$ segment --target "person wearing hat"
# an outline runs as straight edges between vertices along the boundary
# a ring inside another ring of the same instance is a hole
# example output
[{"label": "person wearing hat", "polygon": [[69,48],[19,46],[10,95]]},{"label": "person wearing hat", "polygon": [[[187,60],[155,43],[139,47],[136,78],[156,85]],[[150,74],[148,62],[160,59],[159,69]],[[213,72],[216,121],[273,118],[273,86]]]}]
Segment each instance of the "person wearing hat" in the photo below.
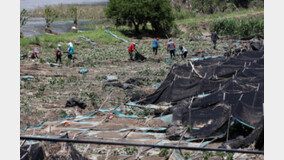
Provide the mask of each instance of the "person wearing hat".
[{"label": "person wearing hat", "polygon": [[154,38],[153,43],[152,47],[153,45],[153,54],[157,55],[158,47],[159,46],[158,43],[159,38]]},{"label": "person wearing hat", "polygon": [[69,46],[67,50],[68,52],[68,59],[73,60],[74,63],[73,55],[74,51],[73,45],[70,41]]},{"label": "person wearing hat", "polygon": [[58,44],[56,52],[56,64],[58,61],[58,59],[60,63],[62,63],[61,58],[62,54],[61,50],[61,46],[62,45]]},{"label": "person wearing hat", "polygon": [[133,56],[133,51],[137,51],[136,50],[135,46],[136,48],[136,43],[132,43],[128,50],[130,56],[130,60],[134,61]]},{"label": "person wearing hat", "polygon": [[181,58],[184,60],[187,56],[188,51],[187,50],[185,47],[181,46],[179,46],[179,50],[180,48],[182,55],[181,53]]},{"label": "person wearing hat", "polygon": [[173,55],[175,58],[175,43],[171,41],[173,40],[171,39],[169,39],[169,41],[167,45],[167,50],[171,51],[170,52],[170,54],[171,60]]}]

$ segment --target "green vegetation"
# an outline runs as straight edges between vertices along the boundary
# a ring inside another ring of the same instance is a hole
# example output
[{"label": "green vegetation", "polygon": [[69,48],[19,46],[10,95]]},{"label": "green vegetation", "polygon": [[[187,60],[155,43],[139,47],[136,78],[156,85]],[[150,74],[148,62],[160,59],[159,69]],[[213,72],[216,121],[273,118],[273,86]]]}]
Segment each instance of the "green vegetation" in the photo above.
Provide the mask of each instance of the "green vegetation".
[{"label": "green vegetation", "polygon": [[206,151],[202,151],[202,156],[204,160],[208,160],[212,155],[212,152]]},{"label": "green vegetation", "polygon": [[73,19],[74,26],[75,25],[77,25],[78,13],[78,11],[76,7],[70,7],[69,11],[71,16]]},{"label": "green vegetation", "polygon": [[125,147],[124,150],[128,155],[133,155],[138,152],[138,149],[137,148],[132,146],[127,146],[129,147]]},{"label": "green vegetation", "polygon": [[258,34],[260,35],[264,35],[264,19],[260,18],[228,18],[226,19],[218,19],[212,23],[211,27],[211,31],[215,30],[221,35],[226,35],[235,36],[246,37]]},{"label": "green vegetation", "polygon": [[188,160],[191,158],[191,154],[189,153],[185,153],[184,156],[185,159]]},{"label": "green vegetation", "polygon": [[45,16],[46,26],[48,29],[53,22],[58,16],[58,15],[55,10],[54,10],[49,7],[45,8]]},{"label": "green vegetation", "polygon": [[134,26],[135,32],[139,34],[139,29],[140,25],[143,25],[143,29],[146,29],[148,21],[150,23],[153,29],[157,32],[162,34],[168,32],[174,24],[173,22],[174,18],[170,2],[171,1],[159,0],[154,1],[150,0],[146,0],[142,1],[138,0],[110,0],[105,9],[105,13],[107,17],[114,20],[116,26],[127,25],[131,27]]},{"label": "green vegetation", "polygon": [[60,115],[60,117],[66,117],[68,114],[63,110],[61,110]]},{"label": "green vegetation", "polygon": [[[20,41],[20,45],[23,47],[25,47],[32,44],[37,44],[38,46],[39,42],[44,45],[53,44],[54,44],[53,49],[54,47],[56,50],[56,45],[59,43],[68,43],[68,42],[78,38],[78,36],[83,36],[93,40],[97,43],[104,44],[114,44],[122,41],[120,40],[119,40],[109,34],[105,33],[104,30],[92,30],[94,31],[89,31],[78,33],[66,33],[55,36],[53,35],[42,35],[37,37],[31,38],[21,38]],[[127,39],[123,34],[118,31],[111,31],[115,34],[122,38]]]},{"label": "green vegetation", "polygon": [[166,157],[169,153],[168,149],[169,150],[170,149],[162,148],[161,150],[160,148],[159,157]]},{"label": "green vegetation", "polygon": [[[77,13],[78,19],[102,19],[106,18],[103,9],[106,6],[98,5],[95,6],[91,5],[64,5],[60,4],[62,5],[52,6],[47,6],[50,8],[55,11],[58,15],[58,18],[72,20],[73,18],[72,14],[70,14],[70,8],[77,8]],[[29,11],[29,15],[32,17],[44,17],[44,9],[40,8],[37,9]]]},{"label": "green vegetation", "polygon": [[[203,14],[199,13],[193,14],[195,16],[191,17],[187,17],[184,19],[176,20],[176,23],[179,24],[190,24],[197,23],[205,21],[211,21],[216,19],[229,18],[240,16],[244,16],[248,15],[248,16],[255,13],[259,12],[263,12],[264,10],[263,8],[260,8],[256,9],[240,9],[242,10],[226,13],[228,12],[220,12],[212,14]],[[187,12],[186,10],[185,12]]]},{"label": "green vegetation", "polygon": [[27,13],[28,15],[27,10],[23,9],[20,14],[20,27],[21,27],[25,25],[28,19]]}]

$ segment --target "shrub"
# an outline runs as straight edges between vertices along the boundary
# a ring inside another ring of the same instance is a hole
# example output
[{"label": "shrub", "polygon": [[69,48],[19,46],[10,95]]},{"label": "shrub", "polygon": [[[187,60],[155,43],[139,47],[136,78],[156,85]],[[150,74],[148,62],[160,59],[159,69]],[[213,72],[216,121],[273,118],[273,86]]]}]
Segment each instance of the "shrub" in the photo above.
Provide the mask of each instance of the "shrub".
[{"label": "shrub", "polygon": [[135,147],[129,146],[131,147],[127,147],[124,149],[125,151],[128,155],[132,155],[138,152],[138,149]]},{"label": "shrub", "polygon": [[221,35],[235,36],[244,37],[251,36],[259,34],[260,35],[264,35],[264,20],[261,18],[255,18],[251,17],[253,18],[240,18],[242,19],[237,18],[233,18],[219,19],[215,21],[211,24],[211,31],[215,31],[215,30]]},{"label": "shrub", "polygon": [[162,148],[159,153],[159,157],[165,157],[169,154],[168,149],[164,148]]}]

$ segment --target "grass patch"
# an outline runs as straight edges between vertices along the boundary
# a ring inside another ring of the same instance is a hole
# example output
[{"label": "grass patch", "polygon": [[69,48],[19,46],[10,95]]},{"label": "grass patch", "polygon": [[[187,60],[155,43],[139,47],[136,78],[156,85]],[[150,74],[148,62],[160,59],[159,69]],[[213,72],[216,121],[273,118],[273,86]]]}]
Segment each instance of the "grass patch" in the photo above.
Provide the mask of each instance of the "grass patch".
[{"label": "grass patch", "polygon": [[220,18],[228,18],[232,17],[245,15],[248,14],[252,14],[257,12],[261,12],[265,10],[263,8],[259,8],[257,9],[250,9],[237,11],[229,13],[224,12],[220,12],[215,14],[206,15],[208,14],[197,14],[194,16],[190,18],[178,20],[176,20],[177,25],[178,24],[190,24],[200,22],[207,20],[212,20]]},{"label": "grass patch", "polygon": [[235,36],[246,37],[258,34],[260,35],[264,35],[264,19],[260,18],[229,18],[225,19],[218,19],[211,23],[211,31],[215,30],[218,31],[219,35],[224,35]]},{"label": "grass patch", "polygon": [[[51,47],[56,49],[56,45],[59,43],[67,43],[70,41],[77,39],[78,39],[78,36],[83,36],[93,40],[97,43],[100,44],[113,44],[122,42],[121,40],[117,39],[111,35],[104,32],[105,30],[103,29],[99,29],[101,30],[96,30],[83,32],[79,33],[67,33],[56,35],[42,35],[35,38],[21,38],[20,41],[20,45],[23,47],[27,47],[27,45],[40,44],[42,45],[50,48]],[[122,38],[127,39],[123,34],[118,31],[110,31],[113,33]],[[53,43],[53,46],[49,46],[52,45]],[[67,44],[66,45],[67,48]]]}]

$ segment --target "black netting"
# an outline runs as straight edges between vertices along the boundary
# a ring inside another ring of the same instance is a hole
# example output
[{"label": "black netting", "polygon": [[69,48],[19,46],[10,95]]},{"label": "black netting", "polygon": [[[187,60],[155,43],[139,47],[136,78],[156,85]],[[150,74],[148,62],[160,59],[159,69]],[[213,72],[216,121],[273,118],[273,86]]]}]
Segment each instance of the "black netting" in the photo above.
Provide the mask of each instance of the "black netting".
[{"label": "black netting", "polygon": [[[252,128],[258,128],[258,132],[254,131],[250,134],[258,135],[261,131],[263,115],[264,91],[264,51],[246,52],[237,56],[229,58],[211,58],[200,61],[196,61],[191,64],[190,63],[179,66],[174,65],[162,85],[152,94],[143,99],[138,103],[145,104],[155,104],[161,102],[173,102],[178,103],[172,108],[173,116],[171,127],[182,124],[196,128],[189,131],[189,138],[202,138],[211,137],[219,133],[226,132],[225,126],[232,120],[237,120],[241,122],[245,125]],[[246,145],[251,142],[251,138],[256,136],[250,135],[249,140],[239,143],[240,141],[232,143],[234,147],[238,144]],[[197,96],[205,93],[209,93],[209,95],[203,98],[197,98]],[[190,99],[195,97],[191,106]],[[171,133],[167,133],[170,139]]]}]

